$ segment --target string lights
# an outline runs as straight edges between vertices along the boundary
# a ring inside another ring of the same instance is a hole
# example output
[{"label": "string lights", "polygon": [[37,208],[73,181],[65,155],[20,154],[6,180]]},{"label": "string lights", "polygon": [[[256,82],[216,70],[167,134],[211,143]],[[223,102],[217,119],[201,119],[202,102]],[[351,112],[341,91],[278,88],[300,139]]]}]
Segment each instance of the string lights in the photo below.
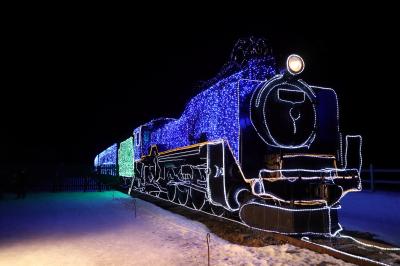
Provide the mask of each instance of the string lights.
[{"label": "string lights", "polygon": [[[155,119],[134,129],[132,137],[120,143],[118,151],[116,143],[95,157],[95,166],[116,165],[118,160],[119,176],[133,177],[129,191],[133,190],[172,201],[177,204],[199,210],[207,203],[213,207],[210,212],[220,216],[226,211],[237,213],[242,222],[247,225],[242,215],[243,209],[264,207],[271,215],[278,212],[292,213],[297,216],[309,213],[322,218],[323,230],[317,225],[308,227],[307,232],[301,231],[293,233],[335,235],[342,229],[336,218],[337,203],[347,192],[360,190],[361,136],[346,136],[344,156],[342,138],[339,128],[339,110],[337,95],[332,89],[311,86],[294,76],[303,70],[305,64],[298,55],[291,64],[291,75],[279,74],[274,59],[266,49],[253,49],[264,42],[251,39],[248,44],[239,41],[235,47],[249,49],[242,52],[234,51],[231,61],[216,78],[209,81],[206,88],[188,102],[182,114],[178,119],[166,118]],[[347,169],[349,140],[359,138],[360,164]],[[283,186],[271,186],[276,182],[307,193],[304,198],[294,198],[295,193],[277,193]],[[265,158],[275,154],[279,161],[278,167],[266,167]],[[332,193],[315,193],[309,189],[323,190],[333,185]],[[247,202],[239,202],[239,193],[248,193]],[[253,160],[243,161],[243,152]],[[196,203],[188,199],[195,200],[192,193],[199,197]],[[259,51],[262,56],[255,56],[255,51]],[[311,168],[304,162],[312,162]],[[279,232],[287,233],[291,230]]]},{"label": "string lights", "polygon": [[134,175],[134,166],[133,145],[133,137],[131,137],[120,143],[118,151],[118,159],[119,175],[123,177],[133,177]]},{"label": "string lights", "polygon": [[118,147],[117,143],[116,143],[109,147],[98,155],[96,156],[95,161],[95,167],[100,168],[100,172],[103,174],[116,175],[117,159],[117,147]]},{"label": "string lights", "polygon": [[[274,66],[274,58],[268,57],[263,59],[255,59],[251,60],[244,66],[242,70],[232,75],[217,82],[190,100],[180,118],[176,120],[170,119],[164,119],[165,124],[157,129],[153,129],[151,123],[146,124],[139,127],[134,130],[134,134],[141,135],[141,143],[142,147],[135,150],[135,160],[140,159],[142,155],[147,155],[148,151],[151,146],[156,144],[161,151],[182,147],[201,142],[213,140],[224,139],[229,142],[236,158],[239,159],[239,141],[240,127],[238,118],[239,116],[239,100],[250,97],[255,88],[255,83],[248,83],[241,87],[239,93],[237,83],[243,79],[258,80],[264,80],[275,75],[277,71]],[[149,127],[149,137],[146,141],[142,135],[143,126]]]}]

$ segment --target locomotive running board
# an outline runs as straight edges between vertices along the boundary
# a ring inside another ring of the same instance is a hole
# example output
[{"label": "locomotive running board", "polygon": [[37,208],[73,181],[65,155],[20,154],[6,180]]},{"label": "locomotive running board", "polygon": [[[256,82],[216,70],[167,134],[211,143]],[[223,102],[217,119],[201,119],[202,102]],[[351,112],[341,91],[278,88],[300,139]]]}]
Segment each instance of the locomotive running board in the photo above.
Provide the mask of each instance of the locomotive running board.
[{"label": "locomotive running board", "polygon": [[287,234],[322,234],[331,235],[340,229],[340,225],[338,224],[337,209],[328,207],[314,208],[306,208],[302,209],[287,207],[282,207],[268,204],[254,200],[244,204],[240,209],[239,214],[240,218],[245,225],[263,230]]}]

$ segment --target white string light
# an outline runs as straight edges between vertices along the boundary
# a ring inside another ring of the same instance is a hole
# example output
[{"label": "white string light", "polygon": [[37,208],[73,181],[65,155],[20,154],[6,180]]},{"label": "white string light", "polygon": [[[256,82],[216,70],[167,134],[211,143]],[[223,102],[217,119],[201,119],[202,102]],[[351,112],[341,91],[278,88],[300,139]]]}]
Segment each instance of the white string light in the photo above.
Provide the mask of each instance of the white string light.
[{"label": "white string light", "polygon": [[[346,137],[345,168],[336,167],[317,169],[261,169],[256,177],[246,176],[240,163],[241,113],[240,107],[243,101],[249,102],[248,118],[257,135],[268,145],[277,148],[293,151],[304,148],[309,149],[317,138],[317,114],[318,96],[315,91],[329,90],[334,93],[336,104],[337,131],[338,135],[336,140],[338,148],[333,154],[338,153],[338,157],[328,154],[283,154],[282,158],[294,158],[305,157],[329,160],[343,159],[342,141],[339,129],[339,109],[337,95],[332,89],[310,86],[301,80],[288,80],[282,75],[274,75],[277,69],[261,60],[249,60],[246,66],[231,75],[217,80],[214,84],[191,99],[187,104],[184,111],[179,119],[163,118],[153,120],[134,129],[134,159],[137,169],[129,189],[129,194],[133,190],[159,198],[167,193],[170,202],[186,207],[194,190],[204,194],[203,204],[198,208],[202,209],[206,202],[230,212],[238,212],[241,220],[240,209],[250,204],[261,205],[267,208],[278,209],[287,212],[328,212],[328,233],[306,232],[296,232],[292,234],[301,234],[336,235],[341,229],[332,233],[331,210],[337,210],[336,202],[328,206],[327,200],[318,199],[306,201],[295,200],[296,208],[286,208],[278,205],[290,202],[265,190],[267,182],[281,181],[294,183],[298,180],[327,180],[333,183],[339,180],[357,181],[357,189],[351,188],[345,190],[340,186],[341,192],[340,200],[347,192],[361,190],[360,169],[347,169],[348,139],[356,137],[351,135]],[[286,145],[278,142],[271,132],[268,123],[267,100],[272,92],[276,93],[277,99],[284,104],[290,104],[289,115],[293,124],[293,135],[299,131],[297,121],[304,118],[301,113],[295,113],[294,104],[311,104],[310,116],[310,133],[297,144]],[[240,176],[234,176],[244,181],[237,191],[232,191],[234,197],[228,195],[228,182],[227,159],[233,159],[233,167],[237,168]],[[259,203],[253,200],[241,206],[238,199],[240,193],[250,189],[254,196],[276,200],[274,204]],[[262,104],[262,117],[268,140],[259,132],[252,115]],[[113,161],[107,157],[109,153],[104,152],[95,157],[95,165],[113,165]],[[203,156],[200,164],[187,164],[188,158]],[[218,150],[219,158],[213,163],[211,151]],[[305,203],[323,207],[305,208]],[[284,97],[285,93],[295,94],[292,99]],[[218,195],[214,195],[216,186],[221,190]],[[278,177],[266,177],[268,173]],[[194,177],[198,170],[200,178]],[[307,176],[298,177],[300,173]],[[192,209],[198,209],[193,204]],[[294,99],[300,95],[301,99]],[[168,168],[167,164],[174,166]]]}]

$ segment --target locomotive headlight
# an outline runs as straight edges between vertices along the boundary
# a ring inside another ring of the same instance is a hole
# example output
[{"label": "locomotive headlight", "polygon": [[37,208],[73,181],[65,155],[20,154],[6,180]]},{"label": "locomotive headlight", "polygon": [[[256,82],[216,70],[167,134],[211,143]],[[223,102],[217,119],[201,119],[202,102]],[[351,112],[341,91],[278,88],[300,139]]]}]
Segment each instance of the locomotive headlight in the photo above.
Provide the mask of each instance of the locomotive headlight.
[{"label": "locomotive headlight", "polygon": [[299,55],[293,54],[287,58],[287,70],[288,70],[290,74],[295,75],[300,74],[304,69],[304,67],[305,65],[303,60]]}]

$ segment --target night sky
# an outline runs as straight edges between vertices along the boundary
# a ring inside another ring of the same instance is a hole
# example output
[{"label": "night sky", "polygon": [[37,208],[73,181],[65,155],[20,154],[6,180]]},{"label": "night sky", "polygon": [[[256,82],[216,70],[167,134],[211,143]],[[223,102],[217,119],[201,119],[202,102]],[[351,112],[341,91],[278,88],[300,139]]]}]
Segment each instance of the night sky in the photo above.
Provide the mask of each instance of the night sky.
[{"label": "night sky", "polygon": [[200,82],[214,77],[229,58],[232,47],[238,38],[253,35],[268,38],[279,64],[283,64],[288,54],[297,53],[305,59],[306,67],[302,77],[308,84],[334,88],[338,94],[341,107],[341,127],[345,133],[362,134],[364,138],[364,163],[373,163],[379,167],[400,167],[397,153],[400,148],[397,126],[400,114],[397,95],[399,74],[394,63],[399,62],[397,32],[394,16],[381,13],[382,19],[372,13],[384,11],[372,9],[366,12],[352,10],[340,15],[336,12],[297,16],[294,10],[287,12],[281,10],[273,16],[263,11],[254,13],[216,12],[212,15],[188,13],[182,16],[151,14],[139,17],[140,10],[133,10],[131,14],[109,16],[105,13],[93,15],[81,14],[38,16],[14,23],[16,27],[8,29],[5,80],[2,90],[1,110],[4,123],[2,129],[2,164],[45,164],[92,164],[95,155],[113,143],[127,138],[136,126],[158,117],[179,117],[189,99],[198,93]]}]

